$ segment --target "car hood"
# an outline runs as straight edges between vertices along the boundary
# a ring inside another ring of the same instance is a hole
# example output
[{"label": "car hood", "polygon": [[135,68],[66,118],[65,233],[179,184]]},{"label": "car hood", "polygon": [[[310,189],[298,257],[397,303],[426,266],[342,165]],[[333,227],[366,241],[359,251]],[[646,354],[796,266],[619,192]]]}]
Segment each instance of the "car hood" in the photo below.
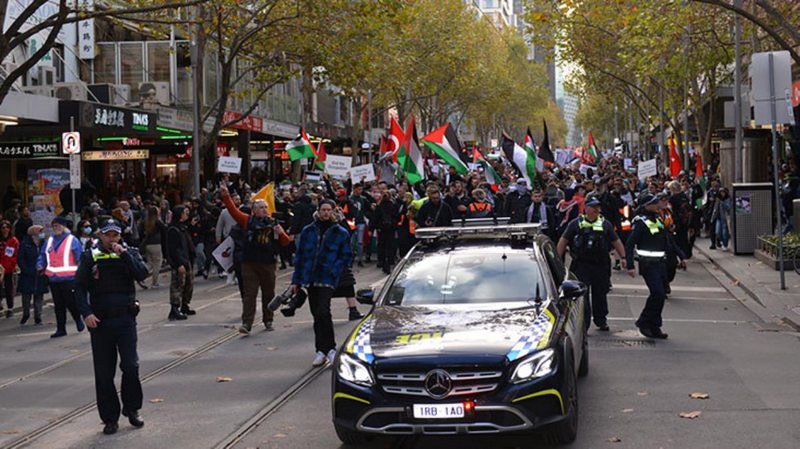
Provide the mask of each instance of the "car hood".
[{"label": "car hood", "polygon": [[376,357],[465,355],[505,357],[512,361],[546,344],[555,322],[555,315],[549,302],[544,302],[537,316],[535,307],[515,303],[505,304],[493,304],[483,307],[476,305],[453,305],[430,307],[398,307],[388,306],[376,307],[371,315],[358,326],[351,337],[346,349],[366,362],[370,362]]}]

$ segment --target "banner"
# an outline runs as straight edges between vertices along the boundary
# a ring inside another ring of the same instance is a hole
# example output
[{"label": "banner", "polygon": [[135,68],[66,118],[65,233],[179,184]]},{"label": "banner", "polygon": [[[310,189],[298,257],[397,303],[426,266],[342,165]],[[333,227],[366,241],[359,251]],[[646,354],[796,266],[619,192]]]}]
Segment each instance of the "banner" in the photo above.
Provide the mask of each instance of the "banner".
[{"label": "banner", "polygon": [[213,256],[226,272],[232,267],[234,262],[233,258],[234,248],[234,242],[232,237],[228,236],[212,253]]},{"label": "banner", "polygon": [[375,180],[375,174],[373,166],[370,164],[363,165],[352,167],[350,171],[351,175],[351,179],[354,184],[361,182],[367,182]]},{"label": "banner", "polygon": [[352,157],[346,156],[327,155],[325,163],[325,171],[334,177],[341,178],[346,178],[352,166]]}]

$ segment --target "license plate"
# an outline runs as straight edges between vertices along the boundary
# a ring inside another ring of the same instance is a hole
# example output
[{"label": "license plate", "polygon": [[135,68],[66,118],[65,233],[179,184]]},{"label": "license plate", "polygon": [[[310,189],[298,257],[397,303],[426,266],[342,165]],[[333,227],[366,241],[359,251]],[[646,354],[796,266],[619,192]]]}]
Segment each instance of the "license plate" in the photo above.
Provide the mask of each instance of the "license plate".
[{"label": "license plate", "polygon": [[413,404],[413,414],[414,418],[423,419],[439,419],[464,418],[464,408],[463,404]]}]

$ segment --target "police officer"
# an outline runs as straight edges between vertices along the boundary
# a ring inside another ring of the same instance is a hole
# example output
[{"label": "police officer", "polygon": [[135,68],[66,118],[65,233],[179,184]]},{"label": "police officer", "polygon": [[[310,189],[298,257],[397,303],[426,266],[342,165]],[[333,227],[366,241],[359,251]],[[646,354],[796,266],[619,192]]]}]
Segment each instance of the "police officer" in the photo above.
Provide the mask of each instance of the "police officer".
[{"label": "police officer", "polygon": [[139,414],[143,396],[138,370],[136,318],[139,308],[135,298],[135,281],[142,281],[148,276],[148,271],[138,251],[128,247],[120,240],[122,227],[118,221],[110,219],[100,226],[99,242],[81,255],[75,283],[78,308],[90,330],[95,378],[95,385],[99,415],[105,426],[103,430],[104,434],[114,434],[118,429],[120,406],[114,382],[116,361],[119,354],[122,377],[121,389],[122,397],[122,413],[134,427],[141,427],[145,424]]},{"label": "police officer", "polygon": [[[570,270],[574,272],[578,279],[589,287],[591,296],[591,304],[587,301],[587,317],[590,312],[599,331],[609,331],[607,320],[608,311],[607,296],[610,286],[610,277],[611,267],[609,254],[612,247],[620,257],[624,257],[624,249],[610,221],[606,220],[600,214],[602,203],[599,196],[595,194],[591,194],[586,197],[585,204],[585,213],[570,222],[567,226],[557,245],[557,253],[563,259],[567,246],[570,247],[571,260]],[[587,329],[589,324],[587,319]]]},{"label": "police officer", "polygon": [[648,193],[640,198],[641,211],[633,220],[631,234],[626,243],[626,256],[628,272],[631,277],[636,276],[633,263],[635,249],[639,259],[639,272],[644,278],[649,290],[649,294],[644,308],[636,322],[641,334],[649,338],[666,339],[669,335],[661,331],[662,321],[661,315],[666,297],[665,286],[667,282],[667,274],[666,257],[669,252],[673,252],[680,258],[679,267],[686,268],[685,254],[674,242],[659,215],[661,208],[659,197]]}]

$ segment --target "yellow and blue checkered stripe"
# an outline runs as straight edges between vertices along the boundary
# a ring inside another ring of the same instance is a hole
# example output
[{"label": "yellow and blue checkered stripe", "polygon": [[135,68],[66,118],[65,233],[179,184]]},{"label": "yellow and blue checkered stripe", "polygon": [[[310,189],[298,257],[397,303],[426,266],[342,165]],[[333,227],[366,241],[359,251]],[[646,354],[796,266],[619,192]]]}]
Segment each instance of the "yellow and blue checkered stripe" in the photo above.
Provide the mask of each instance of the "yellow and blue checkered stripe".
[{"label": "yellow and blue checkered stripe", "polygon": [[374,355],[370,343],[370,339],[372,328],[374,321],[371,316],[368,316],[358,325],[351,335],[349,342],[346,348],[346,352],[350,353],[359,359],[367,363],[371,363],[374,359]]},{"label": "yellow and blue checkered stripe", "polygon": [[550,310],[545,310],[523,334],[507,355],[508,361],[514,361],[544,347],[547,343],[548,337],[552,331],[555,321],[555,317]]}]

